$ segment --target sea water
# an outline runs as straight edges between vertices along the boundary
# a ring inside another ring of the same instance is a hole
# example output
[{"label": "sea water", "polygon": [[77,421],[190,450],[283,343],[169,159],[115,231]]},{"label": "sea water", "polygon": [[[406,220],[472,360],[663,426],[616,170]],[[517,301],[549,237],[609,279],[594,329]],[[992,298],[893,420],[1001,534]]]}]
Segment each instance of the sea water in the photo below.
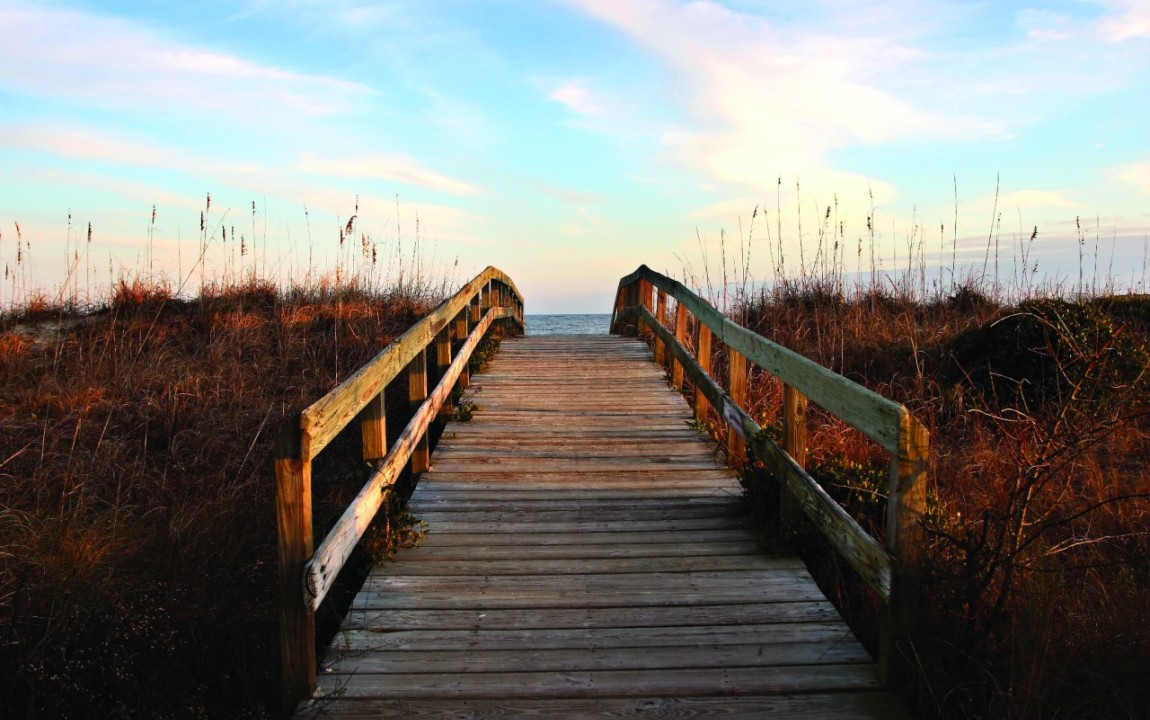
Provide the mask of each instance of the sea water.
[{"label": "sea water", "polygon": [[586,334],[609,334],[611,314],[573,314],[533,315],[529,314],[525,316],[526,335]]}]

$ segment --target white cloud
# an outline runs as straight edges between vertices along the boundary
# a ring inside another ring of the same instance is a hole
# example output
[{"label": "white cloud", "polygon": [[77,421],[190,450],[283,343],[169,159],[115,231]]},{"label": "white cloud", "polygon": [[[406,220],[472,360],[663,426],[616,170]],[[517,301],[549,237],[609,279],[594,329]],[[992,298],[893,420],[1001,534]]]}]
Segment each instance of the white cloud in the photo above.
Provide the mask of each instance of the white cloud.
[{"label": "white cloud", "polygon": [[226,111],[226,117],[242,116],[252,120],[299,113],[320,117],[350,109],[371,90],[364,86],[335,78],[297,72],[252,62],[227,53],[190,45],[152,29],[122,19],[78,11],[49,8],[17,0],[0,6],[0,27],[4,27],[4,42],[0,44],[0,87],[31,96],[69,99],[98,107],[186,113]]},{"label": "white cloud", "polygon": [[999,198],[999,205],[1005,207],[1012,207],[1016,206],[1023,209],[1048,208],[1077,208],[1081,204],[1068,198],[1061,192],[1030,189],[1024,189],[1003,194]]},{"label": "white cloud", "polygon": [[1132,185],[1148,196],[1150,196],[1150,160],[1124,165],[1113,169],[1115,176],[1124,181]]},{"label": "white cloud", "polygon": [[922,60],[923,52],[902,42],[897,27],[884,36],[840,32],[830,36],[820,27],[810,31],[800,25],[781,27],[761,17],[743,14],[711,1],[643,0],[621,3],[610,0],[570,0],[571,4],[625,32],[654,53],[675,76],[674,86],[690,124],[664,133],[661,142],[684,163],[720,183],[760,191],[773,189],[777,177],[800,178],[805,185],[835,188],[866,183],[865,177],[832,169],[827,156],[835,149],[909,139],[968,138],[1000,133],[998,126],[978,119],[925,109],[874,82],[875,77],[893,77]]},{"label": "white cloud", "polygon": [[1102,0],[1101,4],[1111,9],[1112,13],[1101,18],[1098,23],[1098,30],[1104,39],[1116,42],[1120,42],[1137,38],[1150,38],[1150,0]]},{"label": "white cloud", "polygon": [[258,173],[260,169],[257,165],[237,163],[175,148],[158,145],[121,134],[76,127],[19,125],[0,126],[0,146],[21,152],[34,151],[77,160],[106,162],[120,165],[182,170],[186,172],[209,174],[224,174],[236,176]]},{"label": "white cloud", "polygon": [[480,190],[471,184],[425,169],[409,158],[399,155],[381,155],[328,159],[308,155],[301,160],[300,169],[306,172],[348,179],[384,179],[460,196],[479,194]]},{"label": "white cloud", "polygon": [[1074,35],[1074,21],[1066,15],[1036,8],[1025,8],[1018,13],[1017,21],[1020,27],[1025,30],[1029,38],[1040,41],[1059,41],[1071,39]]},{"label": "white cloud", "polygon": [[587,86],[586,80],[567,80],[547,93],[549,98],[565,106],[570,110],[579,114],[594,117],[600,116],[604,110],[604,105],[598,100]]}]

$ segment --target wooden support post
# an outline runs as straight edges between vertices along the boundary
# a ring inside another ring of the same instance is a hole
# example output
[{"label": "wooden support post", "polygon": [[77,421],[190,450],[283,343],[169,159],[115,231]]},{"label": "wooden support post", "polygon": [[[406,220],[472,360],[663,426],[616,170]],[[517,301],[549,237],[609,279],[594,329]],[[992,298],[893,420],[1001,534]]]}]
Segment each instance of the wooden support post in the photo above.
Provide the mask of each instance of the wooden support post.
[{"label": "wooden support post", "polygon": [[471,300],[469,305],[470,313],[470,322],[472,326],[480,322],[482,315],[481,299],[482,291]]},{"label": "wooden support post", "polygon": [[[659,289],[657,294],[656,313],[656,318],[660,325],[665,327],[667,322],[667,295],[664,290]],[[661,368],[665,368],[666,350],[665,343],[657,337],[655,340],[654,352],[656,361]]]},{"label": "wooden support post", "polygon": [[[654,310],[652,299],[653,287],[650,281],[646,279],[640,279],[636,284],[637,299],[634,304],[646,308],[650,313]],[[652,333],[645,318],[639,320],[639,334],[644,336]]]},{"label": "wooden support post", "polygon": [[384,393],[380,392],[361,412],[359,417],[362,442],[363,457],[367,462],[383,458],[387,455],[386,424],[386,417]]},{"label": "wooden support post", "polygon": [[[743,409],[746,400],[747,380],[747,366],[746,357],[728,346],[728,394],[736,405]],[[735,467],[740,467],[743,463],[745,455],[745,443],[742,437],[732,429],[728,428],[727,448],[728,466]]]},{"label": "wooden support post", "polygon": [[[412,411],[416,411],[427,397],[427,352],[425,348],[413,359],[407,369],[409,392],[409,399]],[[412,452],[410,464],[411,471],[416,474],[426,472],[429,468],[429,444],[425,434],[416,445]]]},{"label": "wooden support post", "polygon": [[[687,318],[688,312],[686,307],[682,302],[678,302],[676,308],[676,315],[675,338],[681,345],[685,345],[687,329]],[[674,356],[672,359],[672,386],[680,390],[683,388],[684,373],[682,365]]]},{"label": "wooden support post", "polygon": [[623,327],[624,323],[619,317],[620,313],[626,308],[626,288],[620,288],[617,292],[615,303],[612,326],[610,329],[611,334],[624,334]]},{"label": "wooden support post", "polygon": [[289,419],[281,428],[275,448],[276,504],[278,534],[281,665],[281,701],[284,714],[291,715],[300,701],[311,696],[316,686],[316,660],[314,615],[305,604],[303,588],[304,569],[314,550],[312,521],[311,462],[301,453],[301,434],[298,415]]},{"label": "wooden support post", "polygon": [[[454,333],[455,339],[461,342],[466,341],[470,331],[468,319],[470,314],[470,308],[466,308],[460,314],[454,323]],[[467,366],[465,365],[457,382],[459,388],[464,389],[469,388],[469,371]]]},{"label": "wooden support post", "polygon": [[[805,468],[807,453],[807,409],[808,401],[805,395],[789,385],[784,385],[783,422],[783,431],[784,449],[794,460],[798,466]],[[786,489],[780,489],[780,522],[785,535],[789,536],[795,529],[803,514],[801,509],[795,498]]]},{"label": "wooden support post", "polygon": [[[437,334],[436,343],[436,361],[438,377],[443,377],[452,360],[452,352],[451,339],[452,329],[449,323]],[[446,402],[441,406],[438,416],[442,419],[449,419],[453,414],[453,406],[451,402]]]},{"label": "wooden support post", "polygon": [[[704,323],[698,322],[698,331],[696,359],[702,370],[709,375],[711,371],[711,350],[712,330]],[[700,424],[707,423],[710,405],[701,388],[697,387],[695,391],[695,419]]]},{"label": "wooden support post", "polygon": [[922,521],[926,508],[926,494],[929,448],[929,433],[921,423],[903,408],[900,420],[897,456],[891,457],[890,490],[887,511],[887,547],[897,561],[892,583],[890,599],[884,611],[880,640],[879,659],[880,678],[887,685],[903,685],[908,681],[912,665],[907,642],[913,635],[919,601],[921,575],[925,557],[925,537]]}]

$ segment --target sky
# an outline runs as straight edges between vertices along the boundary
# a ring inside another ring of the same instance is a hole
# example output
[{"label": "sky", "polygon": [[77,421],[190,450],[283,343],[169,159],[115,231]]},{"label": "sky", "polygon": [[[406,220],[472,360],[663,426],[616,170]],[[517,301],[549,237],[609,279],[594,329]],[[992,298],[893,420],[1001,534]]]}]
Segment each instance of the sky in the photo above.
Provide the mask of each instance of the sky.
[{"label": "sky", "polygon": [[177,287],[254,272],[292,282],[342,276],[468,279],[490,263],[509,273],[525,295],[528,313],[609,312],[617,280],[643,263],[714,289],[724,275],[765,282],[802,273],[917,270],[931,286],[986,273],[1010,288],[1040,282],[1074,289],[1081,278],[1110,277],[1119,290],[1144,290],[1150,215],[1150,0],[1067,0],[1063,2],[847,0],[231,0],[0,0],[0,306],[30,292],[85,294],[122,277],[164,277]]}]

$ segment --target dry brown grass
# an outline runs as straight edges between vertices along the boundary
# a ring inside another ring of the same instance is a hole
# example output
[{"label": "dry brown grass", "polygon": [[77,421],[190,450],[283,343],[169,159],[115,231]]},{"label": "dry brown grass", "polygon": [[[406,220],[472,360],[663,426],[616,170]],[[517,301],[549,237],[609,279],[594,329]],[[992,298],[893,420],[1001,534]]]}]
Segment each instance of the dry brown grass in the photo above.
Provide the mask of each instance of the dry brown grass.
[{"label": "dry brown grass", "polygon": [[[316,399],[431,308],[439,292],[411,286],[398,293],[370,291],[347,281],[280,290],[270,283],[253,280],[205,287],[200,299],[182,300],[163,282],[121,281],[102,310],[77,316],[43,303],[0,318],[0,497],[0,717],[265,717],[274,711],[278,690],[274,493],[271,442],[281,419]],[[319,533],[358,488],[362,467],[334,452],[317,471],[316,523]]]},{"label": "dry brown grass", "polygon": [[[1150,297],[1126,296],[1067,303],[1041,299],[1015,306],[986,297],[970,286],[930,301],[875,293],[849,296],[811,281],[748,299],[738,310],[748,327],[910,407],[931,431],[929,582],[915,647],[919,675],[914,702],[923,716],[952,718],[1143,717],[1150,704],[1150,623],[1144,610],[1150,602],[1150,483],[1144,469],[1150,460],[1147,346],[1150,342]],[[887,455],[856,432],[815,409],[810,418],[810,469],[874,535],[880,537]],[[813,534],[789,538],[803,550],[820,581],[865,639],[873,643],[877,603]],[[750,411],[768,427],[780,417],[781,389],[777,381],[760,377],[751,379]],[[1026,323],[1001,334],[993,331],[1021,313]],[[770,481],[751,469],[747,483],[756,491]],[[1075,324],[1078,315],[1100,319],[1107,329]],[[722,380],[726,371],[716,348],[716,375]],[[1002,349],[1012,336],[1024,338],[1019,347]]]}]

